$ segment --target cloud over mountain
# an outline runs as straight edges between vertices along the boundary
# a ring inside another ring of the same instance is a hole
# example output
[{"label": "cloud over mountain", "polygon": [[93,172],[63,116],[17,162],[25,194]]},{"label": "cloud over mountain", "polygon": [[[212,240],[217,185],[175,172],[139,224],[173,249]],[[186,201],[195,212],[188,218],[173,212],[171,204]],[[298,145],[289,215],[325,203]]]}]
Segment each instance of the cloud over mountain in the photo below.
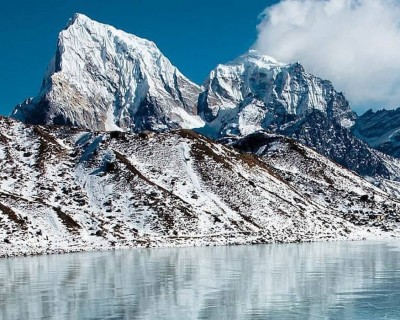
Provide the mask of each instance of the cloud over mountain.
[{"label": "cloud over mountain", "polygon": [[356,110],[360,111],[370,107],[394,107],[400,105],[400,2],[391,0],[284,0],[277,4],[266,8],[261,17],[261,21],[258,27],[258,38],[254,47],[262,53],[270,55],[280,60],[289,62],[296,61],[302,62],[310,72],[332,80],[336,87],[343,90],[352,103]]}]

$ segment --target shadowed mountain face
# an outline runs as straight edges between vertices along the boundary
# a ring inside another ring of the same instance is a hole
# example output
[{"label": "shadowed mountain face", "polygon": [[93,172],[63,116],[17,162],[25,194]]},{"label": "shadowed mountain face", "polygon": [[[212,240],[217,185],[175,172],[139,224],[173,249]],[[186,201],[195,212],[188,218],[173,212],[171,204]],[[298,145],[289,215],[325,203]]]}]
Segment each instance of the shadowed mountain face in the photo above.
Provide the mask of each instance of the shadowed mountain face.
[{"label": "shadowed mountain face", "polygon": [[352,133],[360,139],[365,141],[369,146],[389,155],[399,158],[400,156],[400,108],[393,110],[381,110],[374,112],[371,109],[361,116],[357,118],[355,124],[352,128]]},{"label": "shadowed mountain face", "polygon": [[[333,209],[340,211],[343,206],[347,206],[360,200],[365,202],[358,208],[353,207],[350,211],[346,210],[342,214],[355,223],[363,224],[362,219],[357,213],[365,212],[365,208],[371,208],[370,215],[377,211],[369,206],[368,202],[375,198],[375,191],[372,190],[360,198],[357,197],[354,192],[363,181],[361,177],[355,175],[332,161],[330,161],[316,152],[289,138],[263,132],[256,132],[243,138],[235,139],[226,142],[242,152],[252,153],[257,155],[266,163],[271,166],[276,173],[281,176],[292,186],[306,197],[309,196],[328,205]],[[388,214],[391,211],[396,209],[386,207],[381,209]]]}]

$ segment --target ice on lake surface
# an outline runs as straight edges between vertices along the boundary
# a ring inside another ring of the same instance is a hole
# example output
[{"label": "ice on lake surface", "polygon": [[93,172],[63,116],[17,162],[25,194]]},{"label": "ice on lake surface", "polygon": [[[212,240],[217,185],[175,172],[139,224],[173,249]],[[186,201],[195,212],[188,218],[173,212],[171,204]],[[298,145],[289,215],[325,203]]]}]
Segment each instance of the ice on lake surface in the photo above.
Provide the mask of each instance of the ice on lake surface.
[{"label": "ice on lake surface", "polygon": [[9,320],[18,319],[91,319],[246,319],[400,319],[400,241],[378,241],[374,242],[348,242],[192,248],[152,249],[84,253],[20,258],[0,259],[0,318]]}]

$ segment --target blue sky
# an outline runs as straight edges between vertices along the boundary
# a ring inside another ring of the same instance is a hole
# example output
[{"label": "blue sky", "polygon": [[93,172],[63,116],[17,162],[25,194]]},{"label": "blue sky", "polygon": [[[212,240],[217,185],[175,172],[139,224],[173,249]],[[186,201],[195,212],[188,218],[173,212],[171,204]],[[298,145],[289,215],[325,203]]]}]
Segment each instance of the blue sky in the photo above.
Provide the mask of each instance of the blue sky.
[{"label": "blue sky", "polygon": [[161,51],[186,75],[197,83],[201,83],[216,64],[228,61],[245,52],[256,40],[256,26],[258,22],[258,15],[268,6],[276,2],[272,0],[204,0],[200,2],[192,0],[87,0],[42,0],[38,1],[26,0],[3,0],[0,5],[2,16],[0,20],[0,39],[1,43],[0,58],[0,114],[8,115],[13,107],[27,97],[36,95],[39,89],[44,71],[55,51],[58,33],[65,25],[74,12],[83,13],[98,21],[113,25],[118,28],[156,42]]}]

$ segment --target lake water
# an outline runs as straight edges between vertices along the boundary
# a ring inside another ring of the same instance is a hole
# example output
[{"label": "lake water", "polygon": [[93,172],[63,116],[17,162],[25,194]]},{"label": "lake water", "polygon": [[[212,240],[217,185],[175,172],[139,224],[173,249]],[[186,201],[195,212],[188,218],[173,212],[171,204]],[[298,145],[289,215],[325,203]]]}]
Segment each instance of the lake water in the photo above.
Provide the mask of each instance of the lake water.
[{"label": "lake water", "polygon": [[0,318],[9,320],[34,319],[190,319],[357,319],[400,319],[400,241],[387,242],[352,242],[189,248],[135,250],[71,254],[20,258],[0,259]]}]

